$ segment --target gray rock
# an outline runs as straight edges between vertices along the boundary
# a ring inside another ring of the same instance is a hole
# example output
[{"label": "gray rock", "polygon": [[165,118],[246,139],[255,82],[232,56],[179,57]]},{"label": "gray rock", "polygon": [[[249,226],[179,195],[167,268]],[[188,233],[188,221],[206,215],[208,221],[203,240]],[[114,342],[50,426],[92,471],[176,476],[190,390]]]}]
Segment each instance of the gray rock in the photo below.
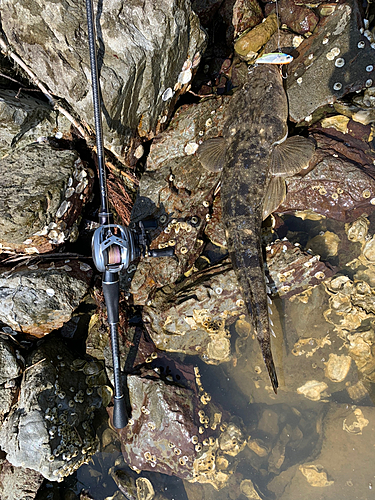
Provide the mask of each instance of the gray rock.
[{"label": "gray rock", "polygon": [[21,373],[21,368],[17,360],[16,352],[8,341],[0,337],[0,425],[4,420],[5,416],[9,413],[17,390],[17,385],[15,380]]},{"label": "gray rock", "polygon": [[7,382],[16,378],[20,375],[21,371],[20,367],[17,361],[16,355],[14,350],[9,343],[5,339],[0,338],[0,385],[4,384]]},{"label": "gray rock", "polygon": [[[202,53],[205,36],[199,25],[198,19],[187,0],[164,0],[160,2],[147,1],[141,4],[131,1],[117,0],[106,4],[95,15],[99,44],[98,56],[103,100],[104,123],[104,135],[106,146],[118,155],[123,155],[124,145],[137,129],[141,136],[151,137],[162,117],[168,114],[171,101],[162,98],[167,88],[182,87],[189,74],[184,74],[178,83],[180,73],[187,59],[198,61],[198,52]],[[9,42],[17,53],[44,84],[48,86],[51,92],[66,99],[86,123],[93,123],[93,116],[85,4],[76,0],[72,2],[64,1],[57,5],[53,0],[27,0],[20,5],[16,0],[11,0],[2,6],[1,20],[2,28]]]},{"label": "gray rock", "polygon": [[71,318],[73,312],[78,306],[89,288],[89,282],[92,272],[80,270],[80,262],[69,262],[69,265],[61,262],[60,267],[43,265],[36,269],[22,268],[15,272],[0,274],[0,320],[12,327],[14,330],[39,336],[44,335],[60,327]]},{"label": "gray rock", "polygon": [[375,80],[375,73],[373,63],[375,52],[367,38],[360,33],[360,22],[361,16],[358,10],[357,2],[343,2],[338,5],[333,13],[321,20],[316,32],[302,43],[298,48],[299,56],[289,65],[286,85],[289,104],[289,113],[292,120],[298,122],[304,120],[318,108],[326,104],[332,103],[346,94],[372,85]]},{"label": "gray rock", "polygon": [[33,500],[35,497],[44,479],[42,475],[34,470],[13,466],[6,460],[0,460],[0,496],[2,500]]},{"label": "gray rock", "polygon": [[27,367],[24,373],[18,401],[6,419],[0,431],[0,446],[7,454],[7,459],[13,466],[33,469],[52,481],[57,481],[70,474],[88,460],[95,451],[96,443],[92,428],[94,411],[101,406],[101,398],[98,394],[97,387],[105,375],[99,366],[75,359],[60,340],[56,338],[50,338],[39,346],[26,360]]},{"label": "gray rock", "polygon": [[11,148],[24,146],[41,138],[48,136],[55,135],[57,130],[60,132],[69,131],[70,123],[66,118],[52,109],[46,102],[28,95],[22,94],[16,98],[17,91],[0,89],[0,122],[1,126],[0,149],[1,157],[9,153]]},{"label": "gray rock", "polygon": [[2,187],[0,195],[0,224],[2,228],[0,242],[4,251],[10,250],[32,254],[49,251],[65,241],[74,234],[75,223],[79,216],[83,205],[90,195],[93,182],[93,171],[85,169],[83,163],[75,151],[67,150],[56,150],[45,144],[31,144],[24,148],[13,151],[8,155],[0,159],[0,174],[2,181]]}]

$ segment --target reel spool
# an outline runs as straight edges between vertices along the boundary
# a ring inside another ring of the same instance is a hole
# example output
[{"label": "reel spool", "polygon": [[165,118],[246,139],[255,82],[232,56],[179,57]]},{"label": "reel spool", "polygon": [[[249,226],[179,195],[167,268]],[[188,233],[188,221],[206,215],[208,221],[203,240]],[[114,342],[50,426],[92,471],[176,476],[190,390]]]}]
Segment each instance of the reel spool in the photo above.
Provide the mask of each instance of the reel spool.
[{"label": "reel spool", "polygon": [[103,272],[107,271],[115,273],[127,268],[132,261],[137,257],[137,253],[133,234],[126,228],[116,224],[110,224],[101,226],[95,230],[92,241],[92,253],[94,263],[99,272]]}]

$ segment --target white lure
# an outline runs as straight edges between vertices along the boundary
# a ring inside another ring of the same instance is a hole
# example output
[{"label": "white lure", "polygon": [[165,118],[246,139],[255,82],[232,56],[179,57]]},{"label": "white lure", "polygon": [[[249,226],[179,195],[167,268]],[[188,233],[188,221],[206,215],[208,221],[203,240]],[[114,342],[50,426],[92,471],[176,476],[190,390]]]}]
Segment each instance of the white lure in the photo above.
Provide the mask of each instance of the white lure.
[{"label": "white lure", "polygon": [[280,52],[276,53],[269,53],[265,54],[258,58],[255,62],[259,64],[288,64],[293,60],[293,56]]}]

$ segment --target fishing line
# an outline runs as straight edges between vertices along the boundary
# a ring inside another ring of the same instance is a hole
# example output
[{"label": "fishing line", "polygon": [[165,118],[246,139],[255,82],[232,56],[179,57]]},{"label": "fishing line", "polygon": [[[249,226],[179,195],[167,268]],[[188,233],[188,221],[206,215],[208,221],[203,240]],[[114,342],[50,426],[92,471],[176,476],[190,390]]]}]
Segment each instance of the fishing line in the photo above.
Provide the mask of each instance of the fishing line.
[{"label": "fishing line", "polygon": [[276,6],[277,25],[277,29],[278,37],[277,43],[278,51],[281,52],[280,41],[280,34],[279,19],[281,23],[281,21],[279,17],[279,11],[278,4],[278,0],[275,0]]}]

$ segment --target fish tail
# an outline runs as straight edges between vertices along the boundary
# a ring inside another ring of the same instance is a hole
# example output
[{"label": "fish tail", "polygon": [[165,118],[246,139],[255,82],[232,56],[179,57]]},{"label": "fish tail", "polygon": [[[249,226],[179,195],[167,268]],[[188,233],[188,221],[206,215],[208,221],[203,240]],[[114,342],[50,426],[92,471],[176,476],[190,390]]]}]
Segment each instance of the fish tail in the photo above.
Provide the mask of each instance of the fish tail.
[{"label": "fish tail", "polygon": [[277,389],[279,385],[275,367],[269,342],[264,341],[260,339],[259,341],[264,361],[267,368],[270,380],[275,394],[277,394]]}]

